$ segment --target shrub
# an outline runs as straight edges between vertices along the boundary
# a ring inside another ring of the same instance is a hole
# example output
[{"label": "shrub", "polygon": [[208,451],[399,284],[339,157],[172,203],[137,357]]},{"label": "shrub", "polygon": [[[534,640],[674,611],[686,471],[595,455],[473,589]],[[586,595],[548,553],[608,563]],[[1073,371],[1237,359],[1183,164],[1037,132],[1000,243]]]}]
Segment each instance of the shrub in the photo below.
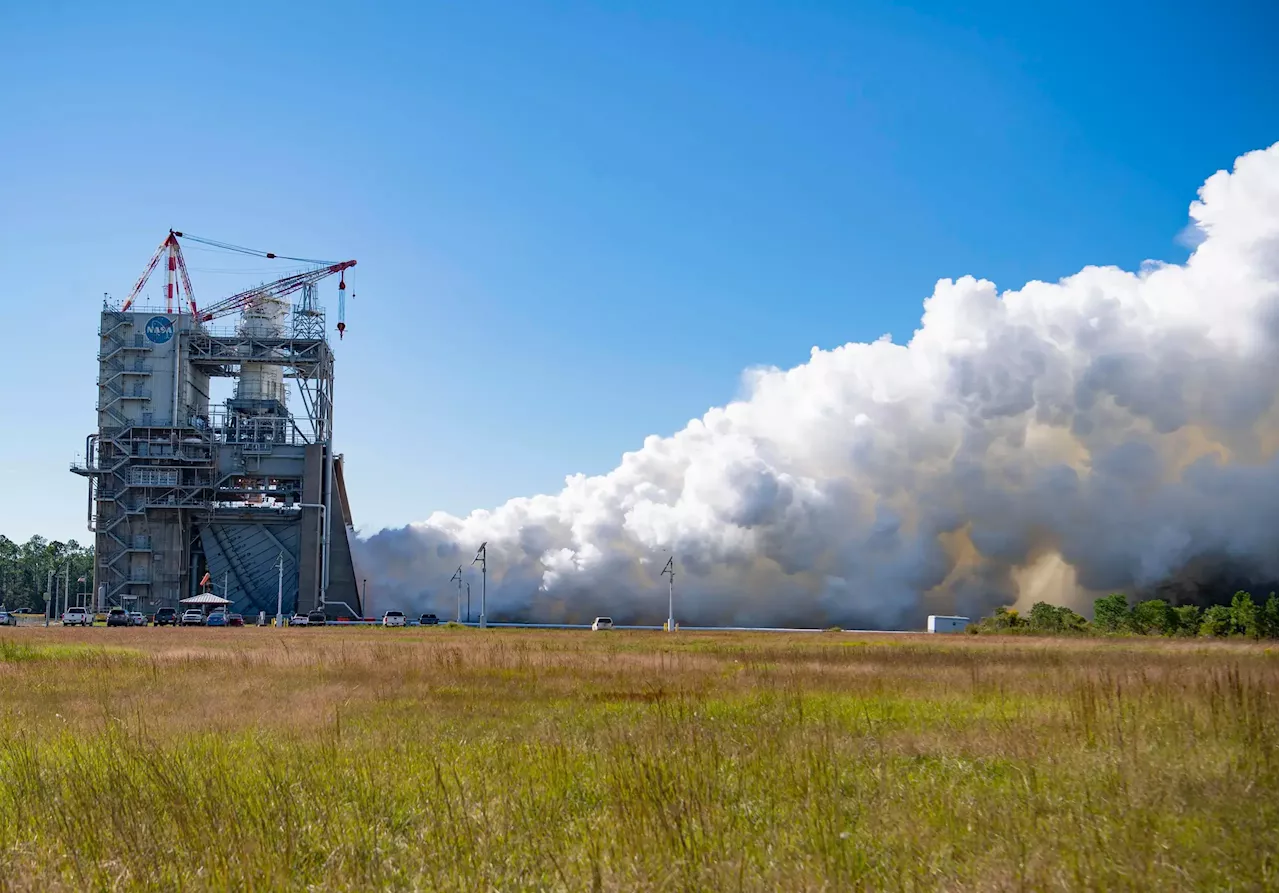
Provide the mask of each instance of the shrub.
[{"label": "shrub", "polygon": [[1028,620],[1020,615],[1018,611],[1009,607],[1001,606],[993,614],[975,623],[969,624],[966,630],[974,634],[1012,632],[1025,630],[1029,628]]},{"label": "shrub", "polygon": [[1262,610],[1261,628],[1263,637],[1275,639],[1280,635],[1280,619],[1278,615],[1277,595],[1273,592],[1269,594]]},{"label": "shrub", "polygon": [[1121,593],[1114,593],[1108,596],[1094,600],[1094,625],[1099,629],[1106,632],[1121,632],[1131,628],[1131,613],[1125,596]]},{"label": "shrub", "polygon": [[1082,632],[1088,628],[1088,622],[1083,617],[1068,607],[1052,605],[1044,602],[1037,602],[1031,609],[1027,617],[1029,627],[1037,631],[1057,633]]},{"label": "shrub", "polygon": [[1191,604],[1172,608],[1177,621],[1177,634],[1184,636],[1194,636],[1199,632],[1201,623],[1201,610],[1197,605]]},{"label": "shrub", "polygon": [[1244,591],[1237,591],[1233,597],[1230,609],[1232,621],[1232,631],[1255,639],[1260,637],[1260,611],[1251,594]]},{"label": "shrub", "polygon": [[1229,636],[1233,627],[1233,618],[1231,608],[1221,605],[1215,605],[1204,611],[1200,628],[1200,636]]},{"label": "shrub", "polygon": [[1141,634],[1174,635],[1179,627],[1179,618],[1172,606],[1162,599],[1153,599],[1138,604],[1131,610],[1130,623],[1132,629]]}]

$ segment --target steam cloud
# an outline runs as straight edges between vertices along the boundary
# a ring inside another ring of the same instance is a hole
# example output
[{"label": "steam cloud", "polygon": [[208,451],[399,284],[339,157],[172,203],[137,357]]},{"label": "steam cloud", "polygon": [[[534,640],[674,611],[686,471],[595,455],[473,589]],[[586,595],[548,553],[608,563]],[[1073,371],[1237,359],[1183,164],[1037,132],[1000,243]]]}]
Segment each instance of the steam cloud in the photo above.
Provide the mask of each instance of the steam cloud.
[{"label": "steam cloud", "polygon": [[372,611],[395,607],[454,615],[457,591],[446,581],[487,540],[489,618],[580,621],[605,612],[619,621],[659,623],[666,616],[667,584],[656,575],[672,551],[677,557],[677,617],[682,623],[872,627],[920,626],[927,611],[982,613],[1001,603],[1047,597],[1079,603],[1097,592],[1148,588],[1190,566],[1224,562],[1249,579],[1275,580],[1277,564],[1278,145],[1243,156],[1207,180],[1189,211],[1200,243],[1183,266],[1148,262],[1138,273],[1093,266],[1055,284],[1035,282],[1001,296],[993,283],[968,277],[940,280],[909,343],[853,343],[813,354],[802,366],[747,372],[748,398],[710,411],[670,438],[651,436],[607,475],[569,477],[561,493],[524,498],[461,518],[443,514],[360,541],[357,556],[371,580]]}]

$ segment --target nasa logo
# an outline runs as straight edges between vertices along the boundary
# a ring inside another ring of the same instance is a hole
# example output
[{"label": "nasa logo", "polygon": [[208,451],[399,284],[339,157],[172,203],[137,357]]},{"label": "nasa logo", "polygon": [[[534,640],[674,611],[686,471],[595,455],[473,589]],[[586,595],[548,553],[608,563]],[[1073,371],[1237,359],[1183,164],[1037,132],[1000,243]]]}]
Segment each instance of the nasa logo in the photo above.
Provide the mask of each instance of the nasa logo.
[{"label": "nasa logo", "polygon": [[146,337],[151,341],[158,344],[164,344],[173,337],[173,322],[167,318],[162,316],[155,316],[148,320],[145,327]]}]

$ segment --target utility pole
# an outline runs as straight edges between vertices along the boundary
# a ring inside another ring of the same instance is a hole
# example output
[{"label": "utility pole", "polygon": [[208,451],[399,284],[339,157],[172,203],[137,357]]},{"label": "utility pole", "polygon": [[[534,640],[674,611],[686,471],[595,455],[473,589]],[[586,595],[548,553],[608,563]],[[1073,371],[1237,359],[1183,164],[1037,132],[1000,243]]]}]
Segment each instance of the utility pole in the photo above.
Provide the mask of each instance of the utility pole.
[{"label": "utility pole", "polygon": [[450,580],[450,582],[457,582],[458,593],[457,610],[456,618],[457,622],[461,623],[461,610],[462,598],[463,576],[462,566],[459,566]]},{"label": "utility pole", "polygon": [[54,577],[54,573],[51,569],[48,573],[45,596],[46,606],[46,612],[45,625],[48,626],[50,621],[51,608],[57,608],[51,600]]},{"label": "utility pole", "polygon": [[473,560],[472,564],[479,562],[481,566],[482,574],[482,593],[481,612],[479,616],[479,624],[480,628],[486,628],[487,624],[486,601],[487,541],[482,544],[476,556]]},{"label": "utility pole", "polygon": [[673,607],[673,591],[675,571],[674,568],[674,556],[671,556],[661,572],[659,576],[666,575],[669,577],[669,606],[667,624],[667,628],[668,632],[675,632],[675,625]]},{"label": "utility pole", "polygon": [[69,561],[64,565],[63,582],[63,590],[64,612],[69,608],[69,575],[70,563]]},{"label": "utility pole", "polygon": [[279,629],[282,625],[282,604],[283,582],[283,564],[284,552],[280,551],[278,561],[278,588],[277,607],[276,624]]},{"label": "utility pole", "polygon": [[470,623],[471,601],[471,595],[470,584],[468,581],[466,585],[467,601],[467,622]]}]

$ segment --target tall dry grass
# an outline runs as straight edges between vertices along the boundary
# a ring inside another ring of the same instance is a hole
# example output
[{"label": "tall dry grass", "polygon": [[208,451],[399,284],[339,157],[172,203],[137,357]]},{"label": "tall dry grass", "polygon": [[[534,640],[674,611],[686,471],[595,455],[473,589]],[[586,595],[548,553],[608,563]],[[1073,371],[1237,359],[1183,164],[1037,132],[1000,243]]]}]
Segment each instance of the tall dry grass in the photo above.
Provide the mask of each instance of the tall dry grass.
[{"label": "tall dry grass", "polygon": [[0,639],[0,890],[436,889],[1143,890],[1275,889],[1277,881],[1277,669],[1274,649],[1218,643],[976,640],[971,637],[611,633],[421,630],[18,630]]}]

